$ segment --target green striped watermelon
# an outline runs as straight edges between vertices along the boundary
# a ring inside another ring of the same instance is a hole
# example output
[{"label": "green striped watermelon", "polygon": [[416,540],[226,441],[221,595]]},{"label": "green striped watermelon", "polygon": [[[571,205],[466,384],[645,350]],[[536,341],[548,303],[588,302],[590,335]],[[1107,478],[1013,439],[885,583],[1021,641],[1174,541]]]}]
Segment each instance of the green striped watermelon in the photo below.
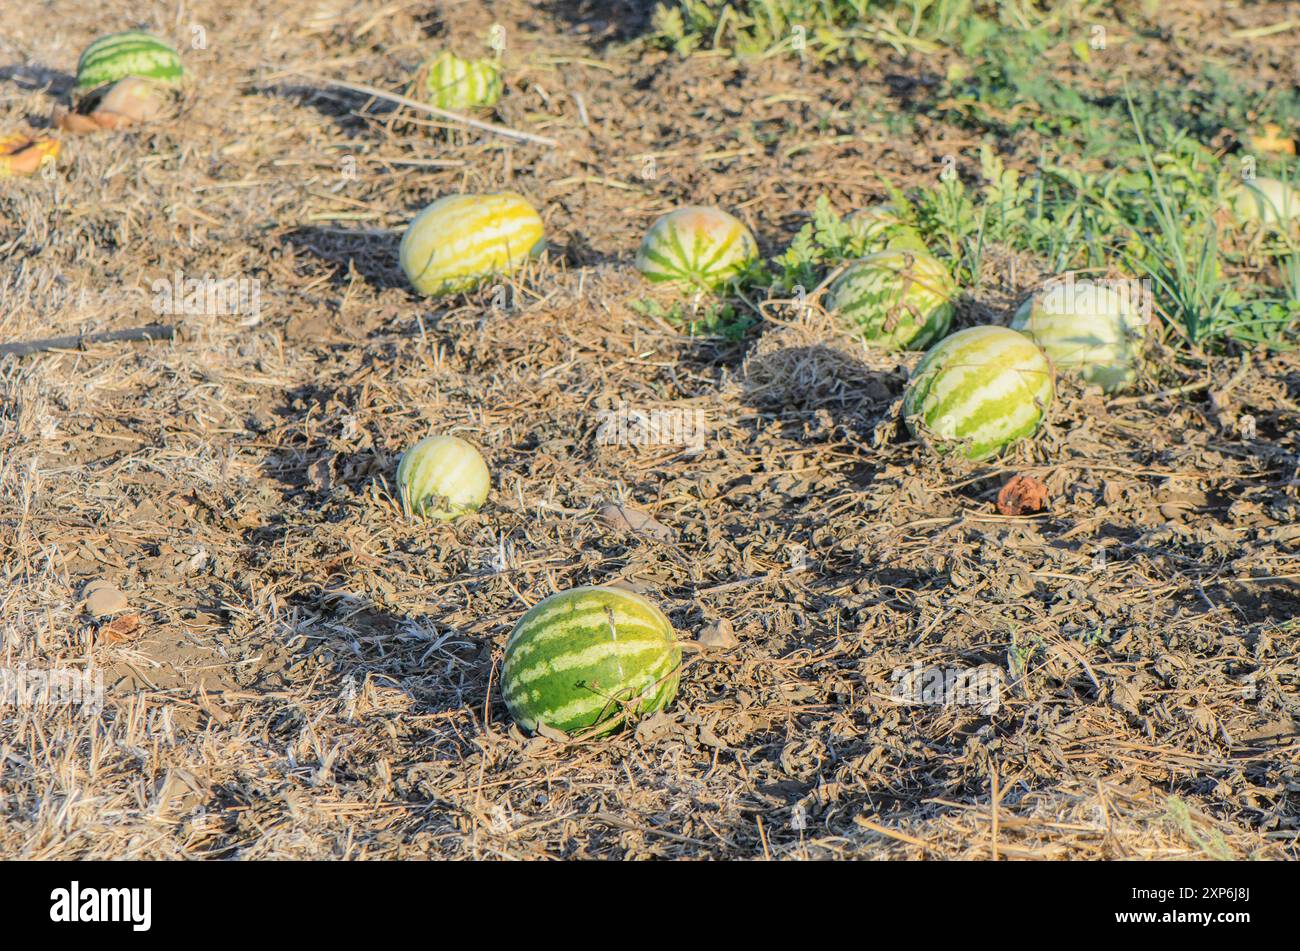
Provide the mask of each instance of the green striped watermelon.
[{"label": "green striped watermelon", "polygon": [[180,83],[183,72],[179,54],[165,42],[147,33],[130,31],[101,37],[89,45],[81,55],[77,66],[76,89],[78,93],[84,93],[127,77],[136,77],[172,85]]},{"label": "green striped watermelon", "polygon": [[458,437],[450,435],[435,435],[423,439],[404,453],[397,468],[396,481],[405,511],[441,520],[448,520],[466,512],[478,509],[487,498],[490,486],[490,475],[482,456],[472,444]]},{"label": "green striped watermelon", "polygon": [[1262,222],[1268,224],[1276,224],[1300,218],[1300,188],[1275,178],[1258,177],[1239,185],[1228,193],[1227,199],[1230,210],[1239,222]]},{"label": "green striped watermelon", "polygon": [[490,59],[466,60],[446,50],[424,64],[417,79],[418,91],[424,100],[438,108],[454,111],[485,109],[492,107],[501,99],[503,84],[497,64]]},{"label": "green striped watermelon", "polygon": [[1055,393],[1052,367],[1044,354],[1028,337],[1006,327],[980,326],[958,331],[930,349],[914,370],[904,395],[903,415],[912,434],[942,452],[956,451],[977,462],[992,457],[1018,439],[1030,436],[1037,430]]},{"label": "green striped watermelon", "polygon": [[636,258],[636,268],[652,282],[682,282],[713,291],[736,277],[758,257],[757,243],[749,229],[735,217],[717,208],[690,206],[675,210],[658,219],[644,237]]},{"label": "green striped watermelon", "polygon": [[904,222],[892,204],[882,203],[852,212],[844,219],[851,235],[851,245],[855,254],[862,255],[874,253],[891,248],[902,248],[927,252],[927,246],[917,231]]},{"label": "green striped watermelon", "polygon": [[496,275],[508,275],[521,269],[529,258],[539,254],[544,246],[544,227],[540,214],[522,197],[510,191],[496,194],[445,196],[427,207],[411,222],[400,244],[399,256],[402,267],[414,287],[423,294],[438,295],[467,290]]},{"label": "green striped watermelon", "polygon": [[620,726],[628,715],[664,709],[676,696],[682,655],[673,627],[658,607],[641,595],[619,588],[581,587],[551,595],[524,614],[507,640],[502,678],[503,696],[511,714],[522,727],[535,731],[540,723],[569,734],[603,724],[602,733]]},{"label": "green striped watermelon", "polygon": [[850,265],[829,289],[828,307],[845,325],[861,335],[870,344],[891,349],[924,349],[947,333],[955,310],[956,286],[945,266],[928,252],[895,248],[876,253]]},{"label": "green striped watermelon", "polygon": [[1100,386],[1110,393],[1120,390],[1134,383],[1140,368],[1148,319],[1137,282],[1118,283],[1068,280],[1052,282],[1023,302],[1012,317],[1011,328],[1028,335],[1040,346],[1056,367],[1076,374],[1086,381]]}]

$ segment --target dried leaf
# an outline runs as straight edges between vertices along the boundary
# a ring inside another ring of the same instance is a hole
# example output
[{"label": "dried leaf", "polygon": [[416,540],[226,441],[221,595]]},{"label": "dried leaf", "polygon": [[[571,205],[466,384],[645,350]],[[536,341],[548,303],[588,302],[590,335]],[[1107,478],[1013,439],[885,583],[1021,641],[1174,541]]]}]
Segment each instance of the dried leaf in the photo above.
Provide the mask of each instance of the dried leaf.
[{"label": "dried leaf", "polygon": [[1048,499],[1048,488],[1040,481],[1030,476],[1016,475],[1003,486],[998,495],[996,505],[998,513],[1007,516],[1018,516],[1040,512],[1046,507]]}]

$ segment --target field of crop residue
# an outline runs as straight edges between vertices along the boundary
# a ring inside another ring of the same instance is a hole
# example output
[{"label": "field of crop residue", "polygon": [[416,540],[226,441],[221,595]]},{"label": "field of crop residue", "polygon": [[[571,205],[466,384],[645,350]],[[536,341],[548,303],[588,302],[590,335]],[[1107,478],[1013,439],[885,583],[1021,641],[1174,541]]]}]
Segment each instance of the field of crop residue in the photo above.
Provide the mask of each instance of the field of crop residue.
[{"label": "field of crop residue", "polygon": [[[1298,177],[1300,23],[1285,3],[882,3],[869,21],[828,26],[712,16],[722,4],[324,0],[173,5],[59,0],[7,20],[0,42],[0,135],[58,136],[58,160],[29,177],[0,177],[0,344],[84,337],[0,360],[0,856],[36,858],[927,858],[932,859],[1295,858],[1300,850],[1300,438],[1300,362],[1291,350],[1300,309],[1300,229],[1237,222],[1219,200],[1241,173]],[[921,352],[871,347],[826,306],[826,284],[844,262],[843,214],[885,200],[899,208],[959,287],[951,329],[1007,324],[1016,305],[1050,276],[1070,272],[1132,281],[1154,297],[1150,333],[1132,385],[1110,393],[1061,371],[1039,430],[977,463],[911,436],[900,407]],[[663,609],[684,646],[676,701],[605,737],[521,729],[502,700],[504,646],[523,613],[549,595],[584,584],[632,587]],[[415,293],[398,260],[408,222],[439,196],[509,191],[541,213],[547,250],[507,277],[443,297]],[[76,134],[51,124],[73,97],[78,54],[101,34],[144,29],[179,49],[186,77],[171,113],[131,127]],[[633,264],[644,234],[661,215],[690,204],[726,209],[756,235],[761,265],[716,294],[646,282]],[[430,432],[458,435],[479,447],[492,477],[480,510],[441,522],[406,512],[394,476],[401,453]],[[354,87],[405,95],[421,64],[443,49],[498,61],[504,94],[473,126]],[[1046,499],[1016,515],[997,495],[1017,474]],[[172,328],[153,341],[84,338],[153,325]],[[52,685],[74,673],[87,693],[72,705]],[[639,530],[608,517],[611,504],[628,508]]]}]

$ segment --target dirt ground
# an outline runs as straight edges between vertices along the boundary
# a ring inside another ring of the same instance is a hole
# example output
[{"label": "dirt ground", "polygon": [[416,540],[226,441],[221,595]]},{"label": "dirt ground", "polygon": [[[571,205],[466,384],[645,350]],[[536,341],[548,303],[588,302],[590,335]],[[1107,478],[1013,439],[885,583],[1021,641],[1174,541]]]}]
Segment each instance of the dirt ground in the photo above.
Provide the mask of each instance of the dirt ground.
[{"label": "dirt ground", "polygon": [[[901,137],[880,123],[942,74],[943,61],[883,51],[874,66],[814,69],[784,56],[747,64],[711,54],[682,59],[627,44],[647,23],[640,3],[325,1],[169,5],[46,3],[0,36],[0,131],[40,129],[70,88],[78,51],[98,34],[142,25],[185,45],[202,24],[207,49],[183,49],[192,82],[179,118],[143,132],[70,139],[56,177],[0,184],[0,335],[6,342],[153,323],[151,282],[177,274],[260,280],[260,316],[180,316],[174,342],[103,345],[0,362],[0,665],[12,669],[89,668],[104,673],[104,711],[0,707],[0,855],[40,858],[822,858],[1296,858],[1300,831],[1297,501],[1300,359],[1263,352],[1205,360],[1197,374],[1158,346],[1159,382],[1110,401],[1065,382],[1043,435],[993,465],[938,460],[898,426],[898,405],[912,357],[872,354],[823,319],[779,311],[742,341],[692,337],[630,305],[648,292],[630,264],[641,233],[679,203],[718,204],[747,220],[770,255],[785,246],[822,192],[845,211],[933,175],[945,153],[977,167],[978,141],[915,112]],[[690,651],[673,708],[611,739],[569,745],[512,728],[497,685],[505,636],[525,609],[559,588],[618,580],[655,597],[685,640],[729,621],[739,646]],[[447,191],[519,190],[543,212],[551,250],[501,302],[490,289],[442,304],[412,295],[395,260],[400,231],[417,210]],[[478,52],[493,22],[506,27],[507,92],[495,121],[559,141],[555,149],[452,127],[322,83],[331,76],[395,90],[441,44]],[[461,434],[481,446],[494,477],[488,506],[450,525],[405,519],[391,481],[399,452],[431,430]],[[1226,42],[1222,28],[1273,22],[1279,4],[1246,5],[1215,20],[1196,2],[1171,13],[1165,35],[1132,39],[1134,69],[1169,69],[1192,48],[1268,77],[1295,73],[1297,30],[1254,45]],[[703,413],[702,447],[601,445],[599,423],[621,407]],[[998,703],[898,703],[899,673],[980,669],[999,678]],[[1000,320],[1039,273],[1008,255],[1000,280],[970,291],[958,323]],[[1045,513],[997,515],[996,492],[1016,472],[1041,478],[1051,494]],[[94,578],[125,591],[138,627],[92,620],[81,599]],[[668,541],[619,533],[596,515],[610,501],[645,509],[672,532]]]}]

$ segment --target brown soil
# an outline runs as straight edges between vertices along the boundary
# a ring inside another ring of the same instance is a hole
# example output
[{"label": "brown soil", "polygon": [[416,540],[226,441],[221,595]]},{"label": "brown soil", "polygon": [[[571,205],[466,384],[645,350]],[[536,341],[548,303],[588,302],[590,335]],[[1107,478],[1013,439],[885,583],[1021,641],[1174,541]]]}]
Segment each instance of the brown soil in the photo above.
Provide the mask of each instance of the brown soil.
[{"label": "brown soil", "polygon": [[[844,211],[935,174],[945,153],[975,164],[978,143],[917,113],[906,136],[887,135],[873,117],[908,108],[910,91],[942,75],[943,61],[890,53],[863,71],[697,56],[688,61],[621,45],[643,19],[632,4],[310,2],[188,5],[208,47],[183,53],[196,77],[175,121],[67,141],[56,178],[5,183],[0,198],[0,337],[17,340],[151,324],[152,281],[172,275],[259,278],[261,318],[183,317],[175,343],[116,344],[0,362],[0,611],[7,668],[92,667],[106,674],[102,714],[0,706],[0,855],[39,857],[1246,857],[1296,857],[1298,826],[1297,479],[1300,361],[1284,354],[1189,360],[1158,347],[1142,390],[1110,401],[1065,382],[1042,436],[992,466],[939,460],[908,439],[896,416],[910,360],[866,352],[818,318],[774,317],[743,343],[690,338],[628,306],[647,293],[629,262],[648,223],[681,202],[719,204],[747,220],[769,253],[786,243],[823,191]],[[579,745],[523,736],[509,721],[497,688],[503,639],[525,608],[560,587],[621,581],[653,595],[686,639],[725,619],[740,646],[691,651],[675,707],[613,738]],[[491,290],[443,305],[408,293],[394,253],[405,221],[440,193],[508,188],[543,209],[551,250],[498,309]],[[496,121],[560,140],[560,148],[511,144],[325,87],[312,73],[395,89],[447,36],[473,47],[495,20],[507,28],[508,91]],[[32,17],[0,46],[0,129],[39,131],[69,87],[78,49],[101,33],[134,25],[130,5],[112,1],[59,6],[59,30]],[[404,519],[391,481],[398,453],[433,428],[480,444],[495,478],[489,505],[449,526]],[[1295,68],[1296,32],[1233,47],[1189,10],[1124,58],[1147,70],[1167,67],[1195,43],[1263,76]],[[598,445],[600,413],[620,405],[705,412],[704,447]],[[993,670],[1002,686],[996,705],[900,703],[900,675]],[[1000,319],[1037,273],[1008,255],[1004,281],[972,290],[962,320]],[[1040,515],[999,516],[995,496],[1013,473],[1042,480],[1052,502]],[[109,626],[81,609],[83,586],[99,577],[125,591],[134,620]],[[618,530],[599,514],[611,502],[647,511],[668,533]],[[1232,29],[1270,22],[1263,4],[1223,14]]]}]

